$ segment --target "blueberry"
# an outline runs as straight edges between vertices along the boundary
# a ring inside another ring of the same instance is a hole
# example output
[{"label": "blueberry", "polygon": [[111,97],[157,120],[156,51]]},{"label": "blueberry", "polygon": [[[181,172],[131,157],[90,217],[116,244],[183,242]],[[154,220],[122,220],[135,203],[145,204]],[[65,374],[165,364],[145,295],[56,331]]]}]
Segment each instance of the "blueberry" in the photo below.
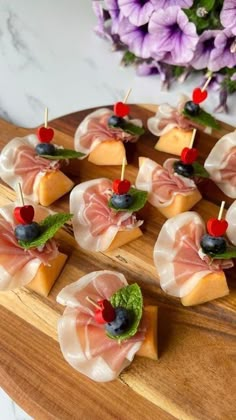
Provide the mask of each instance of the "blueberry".
[{"label": "blueberry", "polygon": [[217,254],[224,253],[226,250],[227,246],[225,238],[221,236],[219,237],[215,237],[208,234],[205,234],[202,238],[200,244],[204,252],[207,253]]},{"label": "blueberry", "polygon": [[39,143],[35,148],[35,150],[38,155],[54,155],[56,150],[55,146],[53,144],[47,143]]},{"label": "blueberry", "polygon": [[110,117],[108,121],[108,125],[111,126],[116,127],[120,127],[120,128],[124,127],[125,123],[125,120],[121,117],[119,117],[114,115]]},{"label": "blueberry", "polygon": [[185,164],[181,160],[174,162],[174,170],[176,173],[185,177],[189,177],[193,176],[194,172],[194,169],[192,165],[190,164]]},{"label": "blueberry", "polygon": [[188,112],[190,115],[195,116],[199,114],[200,108],[199,104],[197,104],[192,101],[189,101],[185,103],[184,110]]},{"label": "blueberry", "polygon": [[133,203],[133,197],[129,194],[120,194],[122,195],[117,194],[113,194],[111,198],[111,202],[115,208],[120,209],[124,209],[129,208],[132,203]]},{"label": "blueberry", "polygon": [[121,335],[123,333],[128,330],[132,322],[132,312],[128,311],[126,308],[120,307],[116,307],[115,310],[116,317],[115,318],[112,322],[107,323],[105,326],[106,331],[112,335],[115,336]]},{"label": "blueberry", "polygon": [[18,240],[28,241],[32,240],[36,238],[40,235],[40,227],[38,223],[34,222],[30,223],[32,224],[20,224],[16,226],[15,231],[15,235]]}]

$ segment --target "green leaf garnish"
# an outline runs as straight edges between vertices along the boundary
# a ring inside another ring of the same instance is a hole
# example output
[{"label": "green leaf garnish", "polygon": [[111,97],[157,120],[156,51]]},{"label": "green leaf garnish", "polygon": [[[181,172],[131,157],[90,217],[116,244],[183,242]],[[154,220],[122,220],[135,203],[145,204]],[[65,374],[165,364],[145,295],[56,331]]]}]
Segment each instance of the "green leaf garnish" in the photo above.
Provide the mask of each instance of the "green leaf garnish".
[{"label": "green leaf garnish", "polygon": [[227,247],[226,251],[224,253],[218,254],[209,254],[209,256],[213,259],[225,259],[236,258],[236,247]]},{"label": "green leaf garnish", "polygon": [[136,283],[131,285],[126,286],[120,289],[111,297],[110,302],[114,308],[119,307],[123,307],[132,312],[133,314],[133,318],[132,322],[127,331],[118,336],[113,336],[107,332],[107,334],[110,338],[115,339],[121,341],[129,338],[135,335],[138,329],[140,321],[142,317],[143,299],[140,287]]},{"label": "green leaf garnish", "polygon": [[71,149],[60,149],[60,148],[55,150],[55,154],[53,155],[40,155],[41,157],[52,160],[71,159],[79,158],[85,156],[85,154],[76,151]]},{"label": "green leaf garnish", "polygon": [[204,178],[209,178],[210,175],[209,174],[206,169],[205,169],[203,165],[202,165],[196,161],[192,163],[192,165],[194,169],[194,176],[196,176]]},{"label": "green leaf garnish", "polygon": [[124,209],[118,208],[117,208],[112,204],[111,199],[110,199],[108,203],[108,207],[111,208],[117,212],[121,211],[126,212],[135,212],[143,208],[147,200],[148,194],[146,191],[142,191],[135,188],[129,188],[131,189],[127,192],[133,197],[133,201],[129,208]]},{"label": "green leaf garnish", "polygon": [[41,229],[41,233],[38,237],[31,241],[25,241],[19,240],[18,242],[20,246],[26,249],[35,248],[39,247],[45,244],[49,239],[53,238],[55,234],[65,223],[71,219],[73,215],[68,213],[60,213],[48,216],[43,220],[39,223]]},{"label": "green leaf garnish", "polygon": [[145,133],[145,131],[143,127],[140,127],[133,124],[129,122],[125,122],[124,126],[122,126],[122,129],[129,134],[137,136],[140,136]]},{"label": "green leaf garnish", "polygon": [[202,109],[200,108],[199,114],[194,116],[184,109],[183,111],[183,115],[195,122],[201,125],[211,127],[215,129],[217,129],[219,128],[219,124],[218,123],[213,116]]}]

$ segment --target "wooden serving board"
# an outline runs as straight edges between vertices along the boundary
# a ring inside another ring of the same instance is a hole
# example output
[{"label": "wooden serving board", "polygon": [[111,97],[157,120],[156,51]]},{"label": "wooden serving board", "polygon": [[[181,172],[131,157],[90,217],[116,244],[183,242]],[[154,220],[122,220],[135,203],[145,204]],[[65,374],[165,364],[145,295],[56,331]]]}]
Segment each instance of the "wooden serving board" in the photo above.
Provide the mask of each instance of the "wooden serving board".
[{"label": "wooden serving board", "polygon": [[[183,307],[178,300],[165,295],[158,285],[158,280],[152,257],[153,248],[160,229],[165,220],[163,216],[149,204],[139,213],[144,219],[143,236],[120,249],[107,253],[92,253],[81,250],[74,241],[72,229],[69,225],[57,235],[62,248],[69,256],[68,262],[47,299],[25,289],[0,293],[0,385],[35,419],[120,419],[176,419],[227,420],[236,418],[235,392],[236,388],[236,333],[235,329],[236,311],[236,269],[227,270],[227,277],[230,290],[229,296],[206,304],[188,308]],[[129,282],[138,282],[142,287],[145,303],[159,305],[159,362],[137,357],[127,370],[123,371],[119,379],[107,384],[94,383],[71,368],[62,357],[57,340],[57,321],[65,308],[56,303],[56,296],[62,288],[90,271],[112,269],[123,272]],[[156,141],[154,136],[147,132],[135,145],[127,145],[129,163],[125,176],[133,182],[136,178],[139,156],[148,156],[162,164],[169,155],[155,151],[153,147]],[[120,167],[101,167],[91,164],[86,160],[71,162],[65,170],[76,183],[90,179],[101,177],[117,178],[120,174]],[[58,118],[49,124],[55,129],[55,142],[66,147],[73,147],[73,135],[78,124],[92,109]],[[218,214],[220,201],[225,197],[211,181],[204,181],[199,188],[205,198],[193,208],[205,219]],[[204,160],[218,138],[233,128],[221,123],[221,129],[211,136],[198,132],[195,143],[200,152],[200,162]],[[0,120],[0,148],[15,136],[22,136],[35,131],[16,127]],[[2,183],[0,189],[0,206],[15,200],[15,193]],[[153,114],[147,107],[131,106],[132,117],[139,117],[145,122]],[[53,210],[68,211],[68,195],[51,206]],[[233,201],[226,198],[227,206]]]}]

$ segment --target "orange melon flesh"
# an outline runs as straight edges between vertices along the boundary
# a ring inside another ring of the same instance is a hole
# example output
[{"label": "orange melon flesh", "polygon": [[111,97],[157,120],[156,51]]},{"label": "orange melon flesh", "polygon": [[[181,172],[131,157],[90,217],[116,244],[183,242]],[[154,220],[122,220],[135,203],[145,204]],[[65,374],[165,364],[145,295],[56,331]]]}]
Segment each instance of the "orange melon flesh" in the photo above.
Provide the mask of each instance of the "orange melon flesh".
[{"label": "orange melon flesh", "polygon": [[159,212],[161,212],[166,218],[170,218],[176,216],[176,215],[189,210],[199,201],[203,198],[202,197],[198,189],[196,189],[191,193],[187,195],[183,195],[179,194],[176,195],[173,201],[169,206],[163,207],[158,207]]},{"label": "orange melon flesh", "polygon": [[180,128],[174,128],[167,133],[162,135],[159,139],[155,146],[154,146],[156,150],[176,155],[180,156],[182,151],[184,147],[189,147],[191,140],[192,134],[192,130],[187,131]]},{"label": "orange melon flesh", "polygon": [[119,231],[113,240],[111,244],[107,250],[106,251],[106,252],[111,251],[120,247],[142,236],[142,231],[138,227],[134,229],[129,231]]},{"label": "orange melon flesh", "polygon": [[222,271],[220,272],[212,273],[202,278],[197,285],[192,291],[192,292],[185,296],[181,298],[181,301],[184,306],[191,306],[199,304],[206,302],[228,295],[229,291],[224,272]]},{"label": "orange melon flesh", "polygon": [[126,153],[124,145],[122,141],[108,140],[109,141],[104,141],[97,146],[90,154],[88,158],[88,161],[94,164],[99,165],[122,165],[123,159],[126,158]]},{"label": "orange melon flesh", "polygon": [[71,190],[74,184],[67,176],[57,169],[56,171],[51,172],[47,173],[41,178],[39,186],[39,203],[44,206],[48,206],[58,199]]},{"label": "orange melon flesh", "polygon": [[57,278],[62,270],[65,263],[67,259],[67,255],[63,254],[64,253],[60,253],[56,258],[49,262],[50,266],[42,264],[40,265],[38,270],[35,276],[31,282],[26,286],[31,290],[35,291],[37,293],[42,296],[47,297],[49,293]]},{"label": "orange melon flesh", "polygon": [[136,354],[140,356],[146,357],[155,360],[159,359],[158,358],[158,341],[157,337],[158,329],[158,307],[156,306],[145,306],[143,316],[147,325],[147,330],[144,342],[139,350]]}]

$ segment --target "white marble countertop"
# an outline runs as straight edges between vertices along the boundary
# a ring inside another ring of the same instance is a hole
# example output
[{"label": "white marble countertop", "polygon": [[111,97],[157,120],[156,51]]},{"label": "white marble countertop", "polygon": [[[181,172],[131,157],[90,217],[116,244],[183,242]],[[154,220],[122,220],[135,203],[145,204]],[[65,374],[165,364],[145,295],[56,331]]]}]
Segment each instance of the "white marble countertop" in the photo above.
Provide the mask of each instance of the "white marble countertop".
[{"label": "white marble countertop", "polygon": [[[97,37],[93,32],[96,19],[92,11],[91,0],[58,0],[57,2],[44,0],[37,2],[30,0],[0,0],[0,116],[18,125],[33,127],[42,123],[44,106],[48,106],[50,119],[82,109],[112,103],[122,99],[128,88],[132,86],[132,93],[129,100],[132,103],[156,103],[167,102],[176,104],[180,93],[191,94],[192,88],[198,86],[198,80],[192,78],[184,85],[177,85],[170,91],[161,91],[159,76],[137,77],[133,68],[122,68],[119,64],[121,57],[120,53],[112,53],[109,43]],[[235,97],[230,97],[229,102],[230,114],[218,114],[218,118],[234,125],[236,110]],[[218,102],[217,93],[212,93],[203,106],[211,113]]]}]

